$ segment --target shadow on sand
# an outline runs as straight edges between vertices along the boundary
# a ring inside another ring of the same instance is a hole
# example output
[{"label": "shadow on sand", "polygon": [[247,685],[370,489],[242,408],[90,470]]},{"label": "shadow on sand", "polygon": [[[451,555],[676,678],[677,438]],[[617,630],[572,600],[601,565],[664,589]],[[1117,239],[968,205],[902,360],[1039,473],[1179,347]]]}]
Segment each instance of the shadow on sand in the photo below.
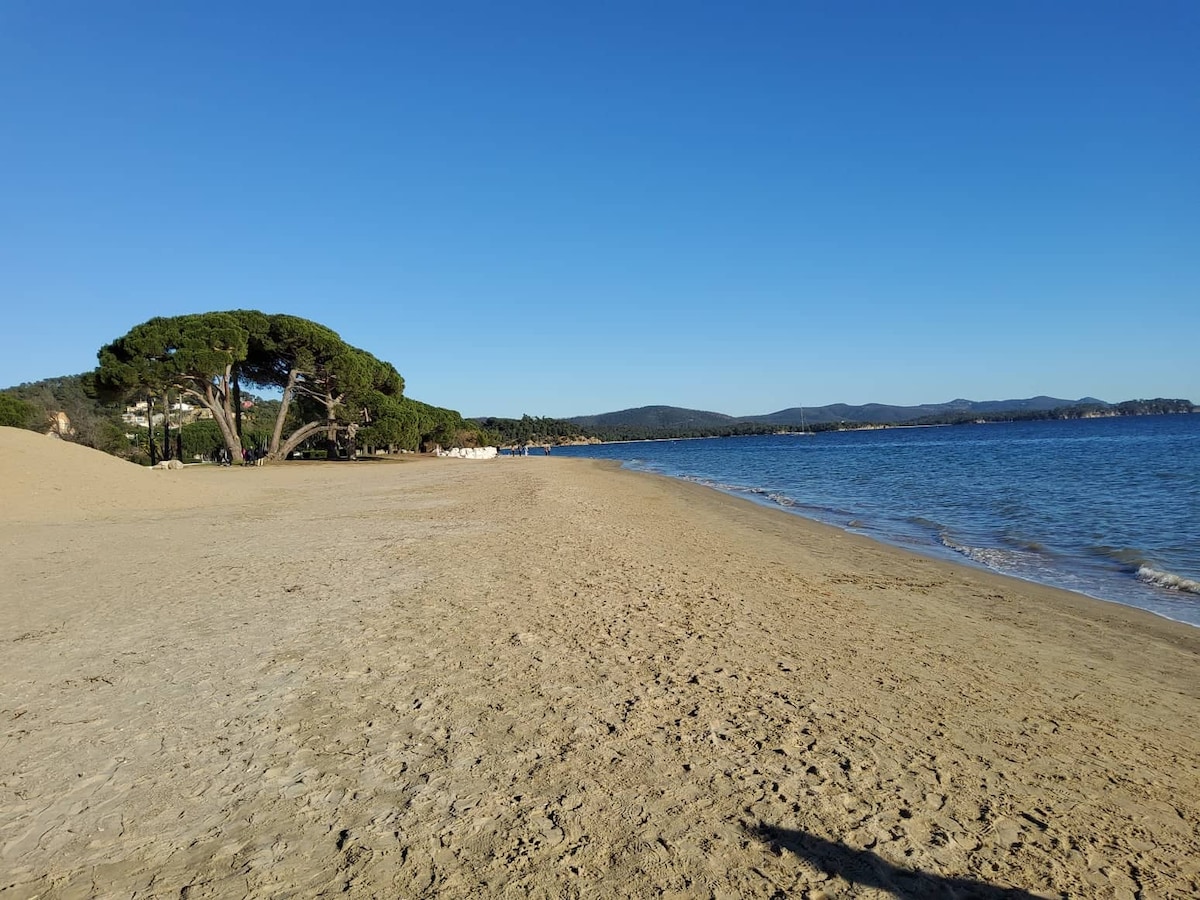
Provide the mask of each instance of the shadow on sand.
[{"label": "shadow on sand", "polygon": [[872,852],[854,849],[801,831],[765,825],[746,828],[751,835],[769,844],[778,852],[786,851],[805,859],[830,876],[838,876],[850,882],[883,890],[905,900],[1043,900],[1021,889],[997,887],[967,878],[946,877],[894,865]]}]

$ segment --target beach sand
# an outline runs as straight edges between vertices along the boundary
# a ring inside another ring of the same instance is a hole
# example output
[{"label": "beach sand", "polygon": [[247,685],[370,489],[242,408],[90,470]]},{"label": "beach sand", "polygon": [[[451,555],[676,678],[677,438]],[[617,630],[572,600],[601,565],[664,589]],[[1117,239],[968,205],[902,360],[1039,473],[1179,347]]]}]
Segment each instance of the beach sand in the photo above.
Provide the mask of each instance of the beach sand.
[{"label": "beach sand", "polygon": [[1200,892],[1200,630],[1109,604],[910,554],[686,483],[553,456],[486,461],[416,460],[153,472],[34,434],[0,428],[0,897],[513,897],[1195,897]]}]

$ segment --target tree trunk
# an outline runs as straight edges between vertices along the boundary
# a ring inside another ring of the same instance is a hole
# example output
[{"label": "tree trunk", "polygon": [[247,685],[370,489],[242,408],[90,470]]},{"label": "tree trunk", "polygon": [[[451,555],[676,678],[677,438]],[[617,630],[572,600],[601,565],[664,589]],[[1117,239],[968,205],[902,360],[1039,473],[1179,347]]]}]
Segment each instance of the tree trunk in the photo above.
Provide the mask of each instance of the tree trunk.
[{"label": "tree trunk", "polygon": [[324,443],[325,447],[327,460],[334,460],[338,458],[337,444],[336,440],[337,432],[337,427],[336,423],[328,424],[325,427],[326,434]]},{"label": "tree trunk", "polygon": [[243,435],[242,407],[240,385],[236,369],[233,369],[231,378],[232,394],[236,427],[235,429],[240,443]]},{"label": "tree trunk", "polygon": [[288,438],[280,449],[279,454],[279,458],[284,459],[297,447],[307,439],[321,430],[326,426],[322,423],[318,422],[311,422],[296,431]]},{"label": "tree trunk", "polygon": [[155,439],[153,424],[153,395],[147,394],[147,419],[148,443],[151,467],[157,463],[156,454],[157,449]]},{"label": "tree trunk", "polygon": [[216,387],[211,383],[204,383],[202,392],[198,386],[180,386],[181,392],[195,398],[211,412],[220,432],[234,464],[241,465],[243,461],[241,442],[236,430],[233,408],[230,398],[228,371],[226,377],[222,381],[222,387]]},{"label": "tree trunk", "polygon": [[326,413],[326,436],[325,440],[327,460],[334,460],[338,458],[336,441],[338,428],[335,411],[338,402],[330,394],[326,394],[325,399]]},{"label": "tree trunk", "polygon": [[170,394],[169,389],[164,391],[164,418],[163,441],[163,451],[162,458],[168,461],[171,457],[170,422]]},{"label": "tree trunk", "polygon": [[289,371],[288,381],[283,393],[279,412],[277,416],[269,449],[269,458],[275,460],[280,458],[280,445],[283,430],[291,401],[298,372],[297,370],[293,369]]}]

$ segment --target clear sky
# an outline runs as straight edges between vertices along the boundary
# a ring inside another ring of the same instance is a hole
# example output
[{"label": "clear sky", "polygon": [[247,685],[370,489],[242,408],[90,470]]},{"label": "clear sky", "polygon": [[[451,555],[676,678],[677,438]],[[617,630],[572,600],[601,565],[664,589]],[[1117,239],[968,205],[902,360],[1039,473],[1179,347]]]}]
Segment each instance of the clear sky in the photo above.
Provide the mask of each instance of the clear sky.
[{"label": "clear sky", "polygon": [[898,404],[1033,396],[1200,397],[1200,2],[1009,1],[1001,2],[498,2],[196,2],[4,0],[0,4],[0,386],[92,369],[98,347],[152,316],[245,307],[315,319],[400,369],[410,396],[472,415],[582,415],[656,403],[748,414],[837,402]]}]

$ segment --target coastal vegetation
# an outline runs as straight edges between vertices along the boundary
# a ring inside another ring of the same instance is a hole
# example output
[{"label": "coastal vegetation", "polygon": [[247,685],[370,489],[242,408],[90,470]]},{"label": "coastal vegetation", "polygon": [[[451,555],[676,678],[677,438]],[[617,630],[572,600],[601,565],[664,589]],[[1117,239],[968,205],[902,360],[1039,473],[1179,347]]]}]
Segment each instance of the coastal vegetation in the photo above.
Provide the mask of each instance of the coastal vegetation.
[{"label": "coastal vegetation", "polygon": [[[302,452],[327,458],[354,457],[359,448],[412,451],[437,445],[473,446],[489,442],[492,436],[454,411],[403,396],[404,381],[393,365],[351,345],[323,325],[293,316],[239,310],[150,319],[98,350],[99,366],[93,372],[25,384],[0,393],[0,422],[43,431],[137,461],[154,463],[155,459],[208,457],[223,449],[239,463],[248,453],[276,461]],[[249,389],[278,394],[278,399],[256,397]],[[200,409],[199,416],[183,416],[183,409]]]},{"label": "coastal vegetation", "polygon": [[396,412],[393,399],[403,394],[403,380],[392,366],[345,342],[331,329],[297,317],[265,314],[255,311],[240,310],[150,319],[99,350],[99,364],[90,382],[97,396],[125,402],[144,395],[151,406],[158,397],[168,409],[173,395],[208,410],[232,459],[243,459],[242,388],[244,384],[278,389],[283,395],[266,446],[262,449],[269,460],[285,458],[306,439],[322,434],[328,452],[336,447],[339,435],[346,435],[352,448],[359,428]]},{"label": "coastal vegetation", "polygon": [[125,451],[131,444],[121,420],[121,409],[88,393],[86,375],[67,375],[24,384],[0,391],[0,424],[46,432],[116,455],[130,455]]},{"label": "coastal vegetation", "polygon": [[569,419],[587,439],[607,441],[739,436],[927,425],[954,425],[1005,422],[1192,413],[1197,409],[1189,399],[1133,400],[1112,404],[1090,398],[1077,402],[1040,398],[1026,400],[972,402],[963,400],[949,403],[914,407],[899,407],[871,404],[864,406],[835,405],[807,409],[795,408],[761,416],[734,417],[706,411],[662,406],[644,407],[599,415]]},{"label": "coastal vegetation", "polygon": [[976,402],[964,401],[917,407],[887,407],[876,404],[854,407],[841,404],[804,411],[800,407],[763,416],[737,418],[720,413],[666,406],[643,407],[592,416],[561,419],[524,415],[521,419],[486,417],[473,420],[504,444],[558,444],[802,433],[925,425],[946,425],[1190,413],[1196,410],[1191,401],[1182,399],[1133,400],[1112,404],[1089,398],[1075,403],[1044,398],[1025,400]]},{"label": "coastal vegetation", "polygon": [[525,414],[520,419],[493,417],[482,418],[473,420],[482,428],[496,437],[498,444],[503,446],[524,445],[556,445],[595,442],[601,440],[595,432],[581,427],[567,420],[545,417],[535,417]]},{"label": "coastal vegetation", "polygon": [[9,393],[0,393],[0,426],[22,428],[32,428],[39,422],[38,411],[32,404]]}]

